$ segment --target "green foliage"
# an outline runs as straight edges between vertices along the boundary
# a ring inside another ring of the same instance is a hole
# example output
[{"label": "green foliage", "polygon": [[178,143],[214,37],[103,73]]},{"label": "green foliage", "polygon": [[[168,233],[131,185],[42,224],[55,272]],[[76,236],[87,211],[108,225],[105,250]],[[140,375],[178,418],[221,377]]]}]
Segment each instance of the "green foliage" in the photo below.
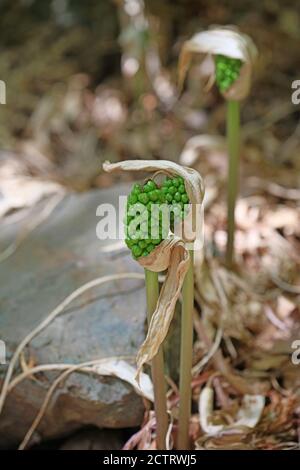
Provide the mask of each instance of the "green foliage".
[{"label": "green foliage", "polygon": [[221,92],[226,91],[236,80],[239,76],[242,64],[241,60],[228,57],[221,55],[215,55],[215,65],[216,71],[215,69],[216,82]]}]

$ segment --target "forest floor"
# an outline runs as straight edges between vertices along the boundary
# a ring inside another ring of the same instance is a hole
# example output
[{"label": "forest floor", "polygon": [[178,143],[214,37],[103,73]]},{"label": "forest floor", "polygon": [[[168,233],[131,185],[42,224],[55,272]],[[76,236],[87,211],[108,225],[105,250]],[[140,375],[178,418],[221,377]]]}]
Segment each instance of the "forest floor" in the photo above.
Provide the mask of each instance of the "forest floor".
[{"label": "forest floor", "polygon": [[[100,167],[105,160],[116,161],[128,159],[168,159],[194,167],[202,174],[206,188],[205,211],[205,243],[202,264],[196,267],[196,297],[194,323],[193,413],[190,425],[190,434],[196,449],[283,449],[300,448],[300,372],[299,355],[294,354],[300,342],[300,156],[299,107],[291,102],[291,84],[300,61],[298,44],[290,10],[286,9],[283,16],[273,11],[272,19],[252,13],[243,17],[239,25],[250,34],[254,31],[260,54],[251,95],[242,106],[242,137],[240,191],[236,211],[236,262],[232,271],[225,268],[223,257],[226,240],[226,213],[227,157],[225,139],[225,102],[215,89],[205,92],[205,70],[198,62],[193,65],[182,97],[176,92],[176,64],[166,67],[163,62],[153,76],[151,67],[140,74],[137,81],[116,75],[109,76],[96,87],[88,74],[69,69],[63,86],[57,86],[31,100],[31,91],[26,95],[33,107],[26,119],[17,102],[6,110],[1,119],[6,121],[3,150],[0,156],[0,190],[5,196],[0,202],[0,217],[20,208],[34,204],[48,192],[55,192],[57,187],[78,191],[109,187],[122,181],[134,181],[131,174],[115,176],[104,174]],[[155,421],[152,412],[147,412],[141,430],[129,439],[125,447],[142,449],[154,447]],[[179,397],[176,384],[171,381],[167,399],[175,424]],[[202,394],[204,385],[212,391],[213,401],[209,400]],[[227,18],[225,9],[216,11],[220,22]],[[208,7],[206,21],[210,22],[213,12]],[[201,423],[198,414],[199,401],[203,410]],[[20,128],[11,116],[19,116]],[[170,436],[176,438],[176,424]],[[15,84],[20,83],[15,71]]]}]

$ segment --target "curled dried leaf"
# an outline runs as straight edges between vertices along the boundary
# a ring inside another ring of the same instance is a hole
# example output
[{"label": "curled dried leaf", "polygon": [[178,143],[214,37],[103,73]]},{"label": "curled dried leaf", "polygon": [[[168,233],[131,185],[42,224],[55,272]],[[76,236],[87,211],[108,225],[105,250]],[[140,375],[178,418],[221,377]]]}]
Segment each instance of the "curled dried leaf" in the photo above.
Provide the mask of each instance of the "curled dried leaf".
[{"label": "curled dried leaf", "polygon": [[206,433],[210,435],[216,435],[224,429],[224,425],[221,424],[217,425],[213,423],[213,413],[214,391],[210,386],[206,386],[201,392],[199,399],[199,415],[200,423],[202,430]]},{"label": "curled dried leaf", "polygon": [[165,174],[167,176],[180,176],[184,178],[186,190],[190,200],[191,204],[201,204],[204,196],[204,187],[202,179],[199,173],[195,169],[180,166],[174,162],[166,160],[155,161],[143,160],[129,160],[116,163],[104,162],[103,167],[104,171],[109,172],[113,172],[118,170],[131,171],[136,171],[157,172]]},{"label": "curled dried leaf", "polygon": [[189,266],[189,253],[184,244],[178,237],[173,237],[163,241],[155,250],[146,257],[141,260],[140,264],[147,268],[157,272],[168,268],[168,270],[165,281],[161,289],[158,301],[149,326],[147,336],[138,353],[137,360],[138,376],[141,371],[144,364],[152,359],[157,353],[168,332],[170,324],[172,320],[176,303],[180,294],[183,282]]},{"label": "curled dried leaf", "polygon": [[210,435],[216,435],[232,431],[238,433],[243,431],[253,429],[258,423],[261,417],[265,404],[265,398],[261,395],[244,395],[241,406],[236,416],[236,420],[232,425],[220,424],[214,424],[214,411],[213,407],[214,397],[214,391],[208,384],[201,392],[199,399],[199,414],[200,424],[204,432]]},{"label": "curled dried leaf", "polygon": [[242,61],[239,77],[234,82],[227,90],[222,92],[223,96],[227,99],[236,100],[242,100],[248,95],[251,83],[253,66],[257,56],[257,50],[251,38],[247,35],[240,32],[237,28],[229,27],[218,27],[195,34],[190,40],[185,42],[180,53],[178,69],[179,83],[180,90],[182,89],[184,81],[194,53],[198,53],[211,56],[220,55]]},{"label": "curled dried leaf", "polygon": [[132,385],[137,393],[138,394],[151,401],[154,401],[153,385],[148,375],[142,373],[140,379],[139,386],[137,385],[135,380],[136,370],[132,365],[123,360],[112,358],[107,358],[100,362],[100,363],[90,367],[90,370],[95,373],[104,376],[113,376],[117,377],[126,382]]}]

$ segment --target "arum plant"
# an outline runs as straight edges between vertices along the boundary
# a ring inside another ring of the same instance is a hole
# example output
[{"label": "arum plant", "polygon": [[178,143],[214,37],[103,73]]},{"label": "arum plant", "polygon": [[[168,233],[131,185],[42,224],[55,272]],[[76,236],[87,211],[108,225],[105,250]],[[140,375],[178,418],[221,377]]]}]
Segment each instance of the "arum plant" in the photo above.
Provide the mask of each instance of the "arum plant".
[{"label": "arum plant", "polygon": [[[177,235],[177,229],[183,221],[194,221],[195,213],[202,203],[204,192],[202,181],[199,173],[192,169],[186,168],[169,161],[139,161],[127,161],[114,164],[107,163],[103,165],[104,170],[110,172],[118,170],[152,172],[153,176],[143,185],[134,185],[128,198],[125,225],[126,243],[137,261],[145,270],[148,316],[149,321],[147,335],[137,354],[138,377],[145,363],[152,361],[152,377],[154,386],[155,408],[157,427],[157,448],[162,449],[166,448],[167,415],[162,344],[168,332],[174,313],[175,306],[181,291],[183,296],[181,350],[179,431],[178,446],[182,448],[188,448],[188,430],[191,407],[191,380],[193,333],[193,324],[192,319],[194,302],[193,259],[192,247],[188,250],[186,243],[193,243],[197,236],[197,232],[189,229]],[[165,280],[159,293],[158,273],[167,270]],[[161,183],[155,183],[160,177]],[[164,216],[167,212],[167,224]]]},{"label": "arum plant", "polygon": [[229,160],[228,168],[227,225],[227,237],[226,262],[228,267],[232,266],[234,256],[235,208],[238,189],[238,181],[240,149],[240,103],[249,93],[253,67],[257,54],[256,48],[250,37],[241,33],[236,29],[219,27],[195,34],[192,38],[184,43],[179,60],[179,86],[182,87],[193,53],[198,53],[211,56],[214,60],[214,69],[211,82],[215,81],[220,91],[227,102],[227,136]]}]

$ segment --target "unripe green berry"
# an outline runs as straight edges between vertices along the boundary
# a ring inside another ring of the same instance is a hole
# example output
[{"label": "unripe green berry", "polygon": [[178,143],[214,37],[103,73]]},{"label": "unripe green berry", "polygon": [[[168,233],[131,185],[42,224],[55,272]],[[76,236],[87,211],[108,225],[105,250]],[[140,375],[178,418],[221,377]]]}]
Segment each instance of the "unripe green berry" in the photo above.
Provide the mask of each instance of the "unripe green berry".
[{"label": "unripe green berry", "polygon": [[177,190],[175,186],[173,185],[169,187],[169,194],[173,195],[175,194]]},{"label": "unripe green berry", "polygon": [[134,240],[130,239],[126,239],[125,241],[126,245],[130,248],[134,246],[135,242]]},{"label": "unripe green berry", "polygon": [[138,244],[141,249],[145,249],[147,245],[148,244],[144,241],[146,240],[140,240]]},{"label": "unripe green berry", "polygon": [[139,194],[138,198],[139,202],[145,205],[149,202],[149,198],[147,194],[146,193],[142,193],[140,194]]},{"label": "unripe green berry", "polygon": [[221,55],[215,55],[215,72],[216,82],[221,92],[226,91],[236,80],[240,74],[240,70],[242,66],[242,61],[238,59],[231,58]]},{"label": "unripe green berry", "polygon": [[158,190],[154,190],[150,192],[149,195],[150,200],[154,202],[158,201],[160,195],[160,191]]},{"label": "unripe green berry", "polygon": [[136,194],[134,193],[132,193],[129,197],[128,199],[129,203],[133,205],[134,204],[138,202],[138,198]]},{"label": "unripe green berry", "polygon": [[180,202],[181,200],[182,195],[178,192],[176,192],[174,196],[174,198],[176,202]]},{"label": "unripe green berry", "polygon": [[189,202],[189,198],[188,198],[187,194],[183,194],[181,197],[181,201],[185,204],[187,204]]},{"label": "unripe green berry", "polygon": [[132,190],[133,193],[138,194],[142,191],[141,185],[137,184],[135,184]]},{"label": "unripe green berry", "polygon": [[144,185],[144,190],[145,192],[149,192],[155,190],[157,187],[154,181],[150,180]]},{"label": "unripe green berry", "polygon": [[138,245],[134,245],[136,246],[133,246],[132,251],[133,255],[137,258],[137,257],[141,256],[142,252],[142,250]]}]

